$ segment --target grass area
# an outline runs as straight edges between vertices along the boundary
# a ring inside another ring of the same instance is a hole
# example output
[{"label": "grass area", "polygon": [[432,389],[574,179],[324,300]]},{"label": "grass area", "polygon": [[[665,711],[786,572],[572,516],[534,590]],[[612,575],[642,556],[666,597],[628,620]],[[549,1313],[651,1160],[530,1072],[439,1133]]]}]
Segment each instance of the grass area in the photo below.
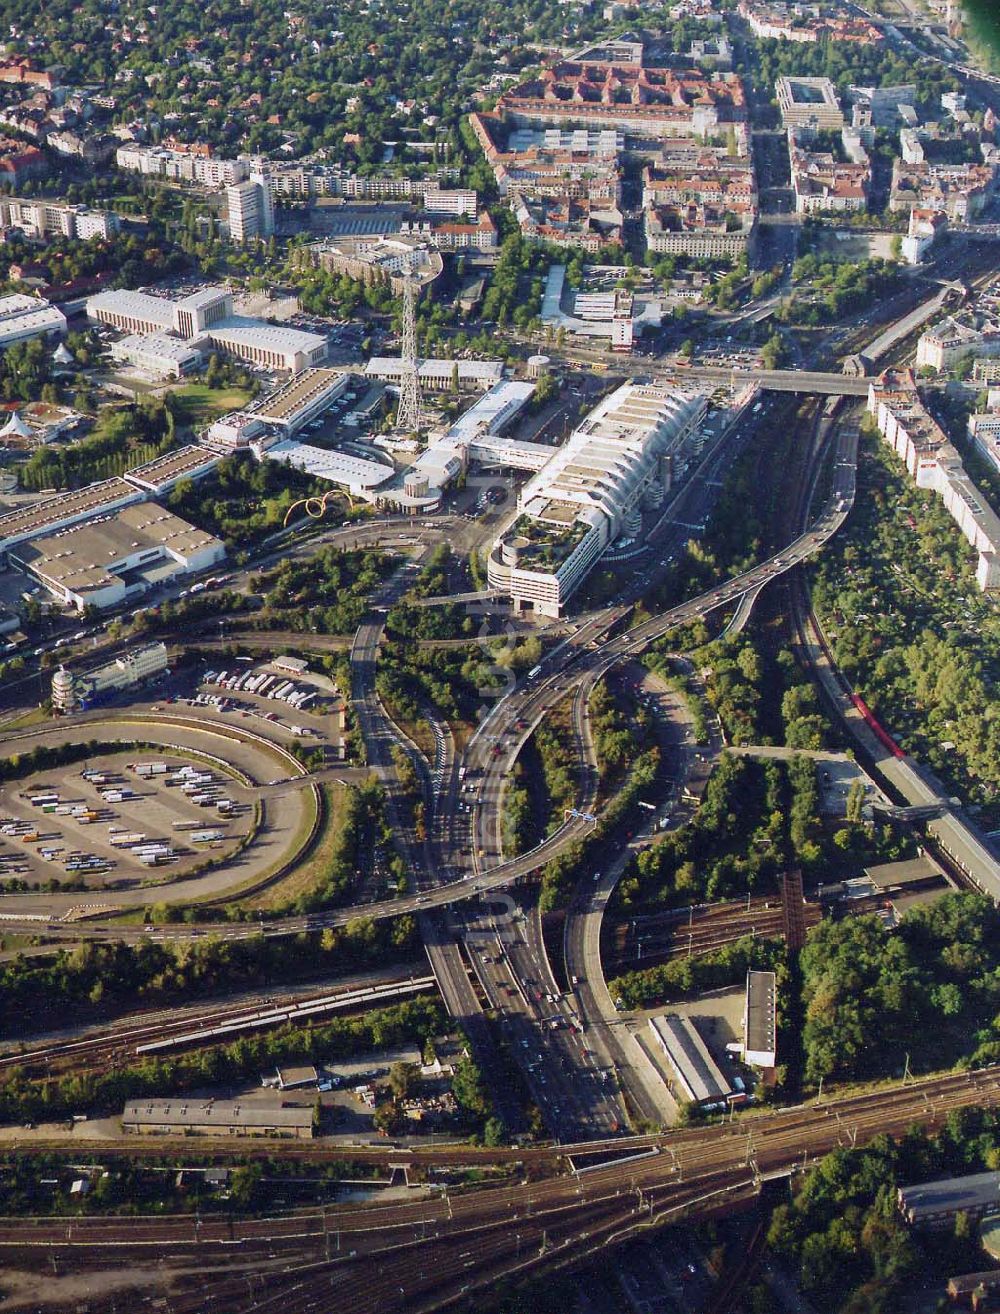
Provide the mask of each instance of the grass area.
[{"label": "grass area", "polygon": [[209,423],[224,413],[242,408],[250,400],[250,392],[239,388],[212,388],[200,383],[188,383],[172,391],[171,396],[179,404],[179,423],[196,427]]},{"label": "grass area", "polygon": [[[308,894],[328,871],[343,828],[348,800],[348,790],[341,785],[321,783],[318,787],[320,791],[322,811],[319,831],[308,856],[304,862],[293,867],[286,877],[247,901],[245,905],[255,910],[270,911],[285,906],[304,894]],[[305,842],[313,825],[314,809],[310,807],[305,813],[290,848],[295,853]]]},{"label": "grass area", "polygon": [[52,720],[51,714],[39,707],[30,710],[23,714],[3,723],[0,729],[4,732],[22,729],[46,723]]}]

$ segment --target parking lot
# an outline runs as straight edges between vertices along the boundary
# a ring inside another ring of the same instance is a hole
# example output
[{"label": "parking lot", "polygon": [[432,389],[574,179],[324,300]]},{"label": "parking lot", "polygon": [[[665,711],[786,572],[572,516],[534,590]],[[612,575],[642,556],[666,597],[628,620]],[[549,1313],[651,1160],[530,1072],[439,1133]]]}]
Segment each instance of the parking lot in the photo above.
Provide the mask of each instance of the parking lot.
[{"label": "parking lot", "polygon": [[210,860],[225,861],[249,832],[253,812],[251,792],[221,770],[195,759],[137,749],[93,758],[88,763],[48,770],[0,787],[0,882],[14,887],[73,882],[87,889],[122,889],[150,879],[173,879]]}]

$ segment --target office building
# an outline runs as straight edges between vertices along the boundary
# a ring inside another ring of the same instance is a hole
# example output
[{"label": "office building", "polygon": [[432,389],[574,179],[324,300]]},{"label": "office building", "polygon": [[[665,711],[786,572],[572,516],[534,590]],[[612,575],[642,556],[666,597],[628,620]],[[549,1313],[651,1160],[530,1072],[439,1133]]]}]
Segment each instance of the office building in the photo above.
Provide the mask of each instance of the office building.
[{"label": "office building", "polygon": [[672,484],[676,466],[706,412],[705,397],[655,385],[625,383],[599,404],[520,492],[517,516],[495,542],[488,561],[489,586],[512,599],[514,610],[556,617],[607,548],[620,536],[640,533],[643,509],[654,510]]},{"label": "office building", "polygon": [[819,77],[783,77],[778,78],[775,85],[776,96],[783,124],[786,128],[794,126],[810,127],[840,131],[846,124],[834,85],[830,79]]}]

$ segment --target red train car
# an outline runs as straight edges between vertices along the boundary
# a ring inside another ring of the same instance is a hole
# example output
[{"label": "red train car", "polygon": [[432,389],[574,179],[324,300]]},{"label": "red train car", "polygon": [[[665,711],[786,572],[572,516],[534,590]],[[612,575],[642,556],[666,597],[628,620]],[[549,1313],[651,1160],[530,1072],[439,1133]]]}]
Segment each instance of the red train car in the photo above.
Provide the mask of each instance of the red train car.
[{"label": "red train car", "polygon": [[879,722],[863,699],[857,693],[851,693],[851,700],[867,725],[882,745],[896,758],[903,758],[905,755],[898,745]]}]

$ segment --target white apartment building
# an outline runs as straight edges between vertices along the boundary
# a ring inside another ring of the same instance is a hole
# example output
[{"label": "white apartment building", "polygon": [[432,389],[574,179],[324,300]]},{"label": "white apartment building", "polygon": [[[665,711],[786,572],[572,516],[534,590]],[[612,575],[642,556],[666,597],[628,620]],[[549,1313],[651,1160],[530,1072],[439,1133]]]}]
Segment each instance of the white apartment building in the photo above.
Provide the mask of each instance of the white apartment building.
[{"label": "white apartment building", "polygon": [[428,186],[423,195],[423,206],[428,213],[475,218],[478,212],[478,195],[474,189],[457,189],[443,190],[435,186]]},{"label": "white apartment building", "polygon": [[265,240],[274,234],[274,199],[270,180],[264,172],[253,172],[248,180],[226,188],[227,214],[231,240],[238,243]]},{"label": "white apartment building", "polygon": [[952,317],[948,317],[924,332],[918,340],[915,365],[919,368],[928,367],[940,372],[949,370],[965,357],[984,358],[994,358],[1000,355],[1000,331],[980,330],[961,323]]},{"label": "white apartment building", "polygon": [[[882,437],[902,459],[918,486],[938,493],[961,531],[977,554],[976,581],[982,592],[1000,588],[1000,518],[987,503],[965,471],[960,455],[922,404],[912,370],[888,370],[869,386],[868,410],[874,417]],[[982,437],[985,442],[988,436],[984,427]]]},{"label": "white apartment building", "polygon": [[996,474],[1000,476],[1000,413],[970,415],[968,423],[968,430],[977,451],[989,464]]},{"label": "white apartment building", "polygon": [[217,190],[223,187],[237,184],[249,177],[250,165],[248,159],[224,160],[214,157],[156,147],[139,146],[133,143],[119,147],[116,152],[116,163],[121,169],[153,177],[159,177],[175,181],[196,182]]},{"label": "white apartment building", "polygon": [[46,200],[11,197],[0,197],[0,228],[17,228],[34,237],[43,238],[50,235],[56,235],[85,240],[94,237],[108,239],[120,231],[120,219],[114,212],[89,210],[86,206],[62,204]]}]

